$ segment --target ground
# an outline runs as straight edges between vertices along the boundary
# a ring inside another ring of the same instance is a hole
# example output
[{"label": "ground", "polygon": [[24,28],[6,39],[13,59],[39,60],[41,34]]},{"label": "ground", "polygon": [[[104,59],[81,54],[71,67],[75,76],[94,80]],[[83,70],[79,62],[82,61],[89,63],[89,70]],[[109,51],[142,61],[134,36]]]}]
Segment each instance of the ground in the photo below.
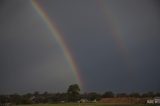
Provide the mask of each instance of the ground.
[{"label": "ground", "polygon": [[80,103],[66,103],[62,104],[39,104],[25,105],[18,105],[21,106],[157,106],[159,105],[155,105],[141,104],[109,104],[95,103],[86,103],[80,104],[82,103],[78,104]]}]

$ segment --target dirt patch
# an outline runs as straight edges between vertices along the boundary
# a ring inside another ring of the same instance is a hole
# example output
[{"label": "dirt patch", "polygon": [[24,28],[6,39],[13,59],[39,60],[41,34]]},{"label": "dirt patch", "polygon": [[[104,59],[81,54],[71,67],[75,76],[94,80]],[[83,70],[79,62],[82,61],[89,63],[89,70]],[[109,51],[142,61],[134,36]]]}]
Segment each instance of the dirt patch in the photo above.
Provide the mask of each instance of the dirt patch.
[{"label": "dirt patch", "polygon": [[144,98],[139,98],[127,97],[123,98],[125,97],[121,98],[103,98],[99,101],[102,103],[110,103],[123,104],[142,104],[146,103],[146,100],[148,99]]}]

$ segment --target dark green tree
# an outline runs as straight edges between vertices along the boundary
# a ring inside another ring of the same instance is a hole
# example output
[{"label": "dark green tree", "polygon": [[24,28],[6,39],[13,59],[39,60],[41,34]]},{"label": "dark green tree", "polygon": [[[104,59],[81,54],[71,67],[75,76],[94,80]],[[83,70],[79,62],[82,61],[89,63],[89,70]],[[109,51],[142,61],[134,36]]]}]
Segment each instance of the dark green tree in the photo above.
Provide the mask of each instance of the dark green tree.
[{"label": "dark green tree", "polygon": [[142,96],[137,92],[134,92],[129,95],[131,97],[136,97],[137,98]]},{"label": "dark green tree", "polygon": [[119,93],[115,96],[118,97],[127,97],[129,96],[125,93]]},{"label": "dark green tree", "polygon": [[155,96],[160,97],[160,92],[156,92],[155,95]]},{"label": "dark green tree", "polygon": [[35,91],[33,95],[36,97],[40,96],[39,92],[37,91]]},{"label": "dark green tree", "polygon": [[113,98],[114,97],[114,93],[112,91],[108,91],[106,92],[101,96],[104,98]]},{"label": "dark green tree", "polygon": [[74,85],[70,85],[67,91],[68,101],[71,102],[75,102],[80,99],[80,88],[78,84],[72,84]]},{"label": "dark green tree", "polygon": [[100,100],[101,99],[101,95],[95,92],[90,92],[92,93],[88,93],[88,98],[86,98],[90,101],[96,100]]},{"label": "dark green tree", "polygon": [[142,97],[154,97],[155,96],[154,92],[150,92],[152,91],[145,93],[142,94]]},{"label": "dark green tree", "polygon": [[5,106],[5,103],[9,102],[9,98],[5,95],[0,95],[0,106]]},{"label": "dark green tree", "polygon": [[15,93],[15,94],[10,95],[10,102],[14,104],[22,104],[22,97],[18,94]]}]

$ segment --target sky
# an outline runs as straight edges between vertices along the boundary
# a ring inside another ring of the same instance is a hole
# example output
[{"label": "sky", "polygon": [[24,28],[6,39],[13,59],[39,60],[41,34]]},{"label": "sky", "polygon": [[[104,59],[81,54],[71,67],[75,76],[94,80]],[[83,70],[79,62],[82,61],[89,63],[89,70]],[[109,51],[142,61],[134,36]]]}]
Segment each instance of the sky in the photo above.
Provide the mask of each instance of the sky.
[{"label": "sky", "polygon": [[[37,91],[44,92],[42,91],[55,92],[65,92],[70,84],[77,83],[77,80],[81,80],[81,85],[84,92],[90,92],[94,91],[99,92],[111,91],[118,92],[142,92],[153,91],[155,92],[160,91],[160,45],[160,2],[157,0],[89,0],[38,0],[33,1],[40,6],[43,13],[39,14],[31,0],[1,0],[0,3],[0,80],[0,94],[19,93],[24,93]],[[61,34],[57,35],[64,39],[65,42],[62,46],[55,36],[55,34],[47,24],[48,21],[51,25],[55,23],[57,28]],[[66,47],[70,54],[73,62],[76,64],[77,71],[75,74],[72,69],[72,64],[68,61],[63,48]],[[50,20],[46,21],[42,15],[46,13]]]}]

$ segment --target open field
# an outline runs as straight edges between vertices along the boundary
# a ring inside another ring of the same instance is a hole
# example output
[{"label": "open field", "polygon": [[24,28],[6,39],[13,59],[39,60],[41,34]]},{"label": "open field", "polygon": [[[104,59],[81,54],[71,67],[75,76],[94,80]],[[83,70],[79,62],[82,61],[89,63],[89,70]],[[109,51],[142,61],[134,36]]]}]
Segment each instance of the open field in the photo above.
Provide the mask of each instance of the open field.
[{"label": "open field", "polygon": [[97,103],[80,103],[82,104],[76,103],[66,103],[62,104],[38,104],[24,105],[18,105],[21,106],[158,106],[160,105],[156,105],[142,104],[111,104]]}]

